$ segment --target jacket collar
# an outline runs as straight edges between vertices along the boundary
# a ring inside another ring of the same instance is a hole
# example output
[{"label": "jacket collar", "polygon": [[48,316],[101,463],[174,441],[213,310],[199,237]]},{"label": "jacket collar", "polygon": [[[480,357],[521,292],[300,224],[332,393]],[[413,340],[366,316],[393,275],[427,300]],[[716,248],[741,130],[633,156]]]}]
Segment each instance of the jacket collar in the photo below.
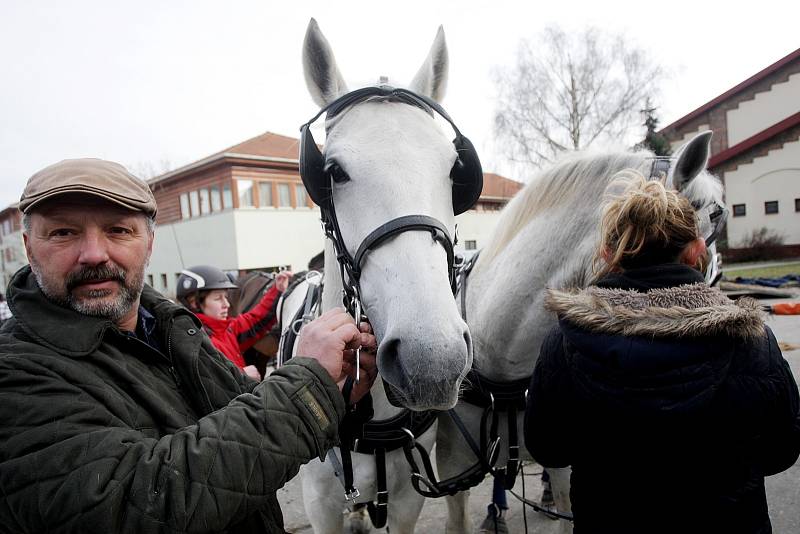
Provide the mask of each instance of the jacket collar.
[{"label": "jacket collar", "polygon": [[612,273],[600,280],[596,285],[602,288],[614,288],[641,291],[663,288],[674,287],[687,284],[696,284],[704,282],[704,277],[700,272],[686,265],[677,263],[666,263],[626,270],[620,273]]},{"label": "jacket collar", "polygon": [[707,286],[703,281],[695,281],[692,268],[670,264],[632,271],[604,278],[598,285],[581,290],[561,291],[549,290],[545,300],[546,306],[557,313],[560,319],[591,332],[627,336],[678,337],[698,337],[720,335],[740,339],[759,337],[764,333],[763,315],[759,303],[751,299],[740,299],[734,303],[718,290]]},{"label": "jacket collar", "polygon": [[[29,266],[25,266],[14,275],[8,287],[7,299],[15,319],[25,333],[43,345],[55,351],[70,356],[84,356],[96,350],[108,332],[120,332],[114,323],[109,319],[84,315],[48,300],[41,291]],[[166,299],[148,286],[144,287],[139,303],[157,318],[158,324],[178,315],[188,315],[200,327],[199,322],[188,311]]]},{"label": "jacket collar", "polygon": [[197,312],[195,315],[206,328],[216,335],[218,335],[226,331],[231,319],[220,319]]}]

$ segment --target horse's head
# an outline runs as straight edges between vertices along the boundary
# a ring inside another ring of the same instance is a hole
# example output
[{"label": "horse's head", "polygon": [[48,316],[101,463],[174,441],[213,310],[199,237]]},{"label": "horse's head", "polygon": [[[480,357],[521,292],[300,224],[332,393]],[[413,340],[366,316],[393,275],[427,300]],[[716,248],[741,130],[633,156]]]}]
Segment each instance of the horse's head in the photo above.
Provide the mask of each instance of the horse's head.
[{"label": "horse's head", "polygon": [[[303,57],[306,81],[313,99],[323,109],[344,95],[362,95],[327,109],[325,146],[320,156],[311,137],[305,134],[306,152],[315,152],[316,164],[305,159],[304,181],[318,205],[335,213],[342,244],[352,258],[356,258],[357,288],[379,342],[378,365],[381,375],[401,395],[403,404],[413,409],[449,408],[455,404],[461,381],[472,363],[471,337],[452,296],[448,267],[448,242],[454,234],[454,201],[459,204],[451,173],[458,160],[457,148],[435,121],[437,102],[444,94],[447,75],[447,51],[443,32],[440,28],[429,55],[409,88],[422,100],[385,92],[349,93],[327,41],[312,18],[306,34]],[[385,230],[385,224],[406,216],[423,216],[421,225],[390,234],[366,247],[366,253],[357,254],[368,235]],[[321,179],[310,185],[307,174],[313,166]],[[441,230],[424,226],[439,221]]]},{"label": "horse's head", "polygon": [[719,262],[715,242],[726,221],[728,213],[722,198],[723,191],[721,182],[706,170],[710,152],[711,130],[697,135],[679,148],[673,158],[674,164],[670,167],[667,177],[667,184],[671,185],[689,200],[697,212],[700,233],[704,238],[709,251],[709,260],[705,275],[709,283],[715,282],[719,275],[718,266]]}]

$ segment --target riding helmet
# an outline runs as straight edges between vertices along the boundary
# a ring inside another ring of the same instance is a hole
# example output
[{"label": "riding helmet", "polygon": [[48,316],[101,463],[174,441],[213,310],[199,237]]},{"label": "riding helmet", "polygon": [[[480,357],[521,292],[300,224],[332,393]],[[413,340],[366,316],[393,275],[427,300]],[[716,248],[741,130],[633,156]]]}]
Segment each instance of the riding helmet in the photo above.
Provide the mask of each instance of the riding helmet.
[{"label": "riding helmet", "polygon": [[223,271],[215,267],[206,265],[200,265],[183,270],[177,281],[177,285],[176,296],[181,303],[188,307],[187,297],[199,291],[208,291],[216,289],[236,289],[237,287]]}]

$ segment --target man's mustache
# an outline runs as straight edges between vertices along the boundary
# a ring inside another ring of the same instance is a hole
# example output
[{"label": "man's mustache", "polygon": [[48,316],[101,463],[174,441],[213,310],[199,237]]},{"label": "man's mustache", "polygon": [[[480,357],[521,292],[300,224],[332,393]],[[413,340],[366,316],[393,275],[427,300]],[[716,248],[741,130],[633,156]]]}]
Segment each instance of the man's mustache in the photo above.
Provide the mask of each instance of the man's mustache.
[{"label": "man's mustache", "polygon": [[71,291],[78,286],[88,282],[99,281],[117,281],[124,285],[125,277],[125,271],[118,267],[107,265],[95,267],[86,266],[79,270],[69,274],[66,280],[66,287],[67,291]]}]

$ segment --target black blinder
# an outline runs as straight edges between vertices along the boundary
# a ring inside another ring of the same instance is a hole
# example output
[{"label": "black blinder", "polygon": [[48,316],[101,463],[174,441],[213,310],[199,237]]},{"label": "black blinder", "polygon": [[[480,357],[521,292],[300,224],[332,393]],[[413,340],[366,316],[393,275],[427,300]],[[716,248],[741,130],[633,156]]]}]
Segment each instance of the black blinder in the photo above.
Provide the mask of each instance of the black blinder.
[{"label": "black blinder", "polygon": [[325,164],[325,160],[309,130],[310,122],[301,127],[301,138],[299,160],[299,168],[302,181],[311,198],[318,206],[327,207],[331,195],[330,180],[326,179],[326,173],[324,169]]}]

